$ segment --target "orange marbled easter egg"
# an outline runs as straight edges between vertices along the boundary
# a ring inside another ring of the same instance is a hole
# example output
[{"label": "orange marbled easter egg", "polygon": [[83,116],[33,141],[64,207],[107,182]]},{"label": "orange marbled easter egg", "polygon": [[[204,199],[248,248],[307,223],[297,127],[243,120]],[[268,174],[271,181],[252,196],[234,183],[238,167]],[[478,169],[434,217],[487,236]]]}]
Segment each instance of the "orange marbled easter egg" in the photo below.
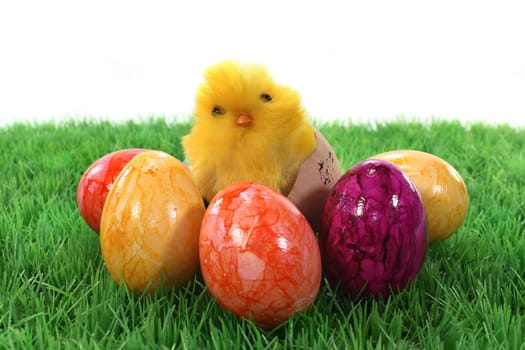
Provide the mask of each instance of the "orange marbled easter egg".
[{"label": "orange marbled easter egg", "polygon": [[152,291],[162,285],[180,287],[195,276],[198,266],[198,240],[200,227],[205,208],[199,192],[187,167],[177,159],[161,151],[145,151],[134,157],[121,171],[108,194],[102,213],[100,235],[101,249],[104,261],[112,277],[119,283],[123,283],[131,289]]},{"label": "orange marbled easter egg", "polygon": [[457,231],[464,221],[467,215],[469,203],[469,198],[466,184],[457,170],[447,162],[438,156],[421,151],[411,150],[396,150],[376,155],[370,158],[385,160],[397,166],[411,179],[421,196],[425,209],[430,243],[447,238]]},{"label": "orange marbled easter egg", "polygon": [[206,284],[211,294],[223,308],[241,317],[252,320],[262,328],[272,328],[285,321],[292,315],[305,309],[312,303],[318,294],[321,278],[321,265],[320,252],[314,233],[304,216],[287,198],[265,186],[251,182],[239,182],[227,186],[217,194],[209,204],[202,223],[199,243],[201,270]]}]

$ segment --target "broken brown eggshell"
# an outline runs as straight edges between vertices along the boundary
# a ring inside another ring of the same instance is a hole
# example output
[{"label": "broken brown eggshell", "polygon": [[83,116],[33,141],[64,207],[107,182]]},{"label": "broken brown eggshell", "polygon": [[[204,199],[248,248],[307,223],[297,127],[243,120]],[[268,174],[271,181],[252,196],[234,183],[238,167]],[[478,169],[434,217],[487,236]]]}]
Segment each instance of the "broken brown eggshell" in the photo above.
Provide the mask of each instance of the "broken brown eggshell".
[{"label": "broken brown eggshell", "polygon": [[337,157],[332,147],[321,133],[316,129],[314,129],[317,145],[314,151],[300,166],[297,177],[293,186],[287,197],[293,202],[306,218],[315,232],[318,231],[320,221],[325,201],[328,197],[333,186],[341,176],[341,168]]}]

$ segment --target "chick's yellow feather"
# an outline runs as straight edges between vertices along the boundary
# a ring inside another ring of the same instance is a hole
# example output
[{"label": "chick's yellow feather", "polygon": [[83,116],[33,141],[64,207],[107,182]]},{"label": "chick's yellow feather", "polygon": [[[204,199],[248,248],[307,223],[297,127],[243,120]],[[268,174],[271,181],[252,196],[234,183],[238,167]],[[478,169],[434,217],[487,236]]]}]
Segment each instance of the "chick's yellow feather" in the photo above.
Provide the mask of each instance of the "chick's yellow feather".
[{"label": "chick's yellow feather", "polygon": [[313,127],[308,122],[298,94],[294,89],[276,84],[263,65],[243,64],[233,61],[223,61],[210,67],[205,71],[203,83],[199,86],[196,96],[193,129],[182,140],[185,156],[190,164],[196,182],[204,198],[210,200],[221,189],[232,182],[245,180],[254,181],[270,187],[286,195],[293,185],[300,165],[314,150],[317,145]]}]

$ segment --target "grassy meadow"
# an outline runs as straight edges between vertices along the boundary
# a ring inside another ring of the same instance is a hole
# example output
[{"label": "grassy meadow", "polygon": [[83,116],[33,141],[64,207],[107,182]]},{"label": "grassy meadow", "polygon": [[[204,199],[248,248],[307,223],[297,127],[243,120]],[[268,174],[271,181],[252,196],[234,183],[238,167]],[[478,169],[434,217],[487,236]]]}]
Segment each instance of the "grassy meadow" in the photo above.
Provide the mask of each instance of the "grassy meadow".
[{"label": "grassy meadow", "polygon": [[114,150],[137,147],[161,150],[183,160],[180,138],[191,130],[188,123],[168,123],[161,117],[138,123],[74,122],[11,125],[0,129],[0,349],[286,349],[423,349],[525,349],[525,129],[438,121],[428,124],[400,120],[374,126],[362,125],[316,124],[336,151],[343,170],[377,153],[398,149],[415,149],[435,154],[454,166],[466,182],[470,196],[469,213],[462,227],[450,239],[430,245],[424,266],[416,279],[406,290],[385,300],[352,300],[342,295],[323,280],[318,298],[311,307],[273,330],[263,330],[221,309],[212,298],[199,276],[181,290],[162,290],[152,295],[136,295],[117,285],[106,270],[100,251],[98,236],[83,222],[76,205],[77,184],[86,168],[98,158]]}]

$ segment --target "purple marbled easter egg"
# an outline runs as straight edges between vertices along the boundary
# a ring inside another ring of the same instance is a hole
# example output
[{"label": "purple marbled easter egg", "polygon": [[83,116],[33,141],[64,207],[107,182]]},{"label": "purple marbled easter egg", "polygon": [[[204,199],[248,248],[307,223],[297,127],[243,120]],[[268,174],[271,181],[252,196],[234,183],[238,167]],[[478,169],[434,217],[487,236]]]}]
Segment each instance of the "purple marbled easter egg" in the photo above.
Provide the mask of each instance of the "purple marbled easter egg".
[{"label": "purple marbled easter egg", "polygon": [[330,282],[335,285],[339,284],[343,292],[353,297],[386,296],[401,290],[416,277],[424,261],[427,249],[427,232],[424,208],[419,194],[409,178],[396,166],[386,161],[371,159],[359,163],[347,171],[334,186],[325,204],[319,235],[319,241],[325,272]]}]

